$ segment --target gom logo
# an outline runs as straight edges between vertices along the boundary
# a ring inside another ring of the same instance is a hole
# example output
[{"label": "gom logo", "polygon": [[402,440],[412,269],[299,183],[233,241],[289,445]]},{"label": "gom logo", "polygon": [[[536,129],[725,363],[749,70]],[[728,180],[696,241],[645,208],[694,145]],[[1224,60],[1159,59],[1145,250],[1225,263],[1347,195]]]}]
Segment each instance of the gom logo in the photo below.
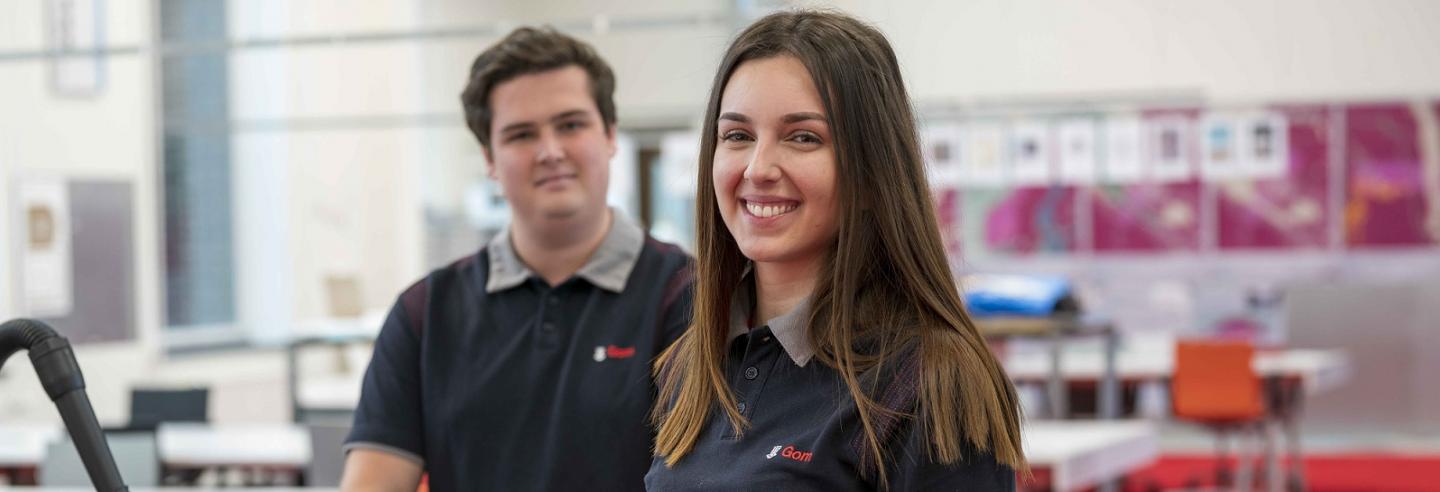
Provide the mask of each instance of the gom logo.
[{"label": "gom logo", "polygon": [[635,347],[621,347],[614,345],[608,345],[606,346],[597,346],[594,352],[593,359],[597,362],[602,362],[608,359],[626,359],[634,356],[636,352]]},{"label": "gom logo", "polygon": [[792,446],[786,446],[781,450],[780,455],[781,457],[800,462],[810,462],[813,457],[813,452],[808,452],[797,450]]}]

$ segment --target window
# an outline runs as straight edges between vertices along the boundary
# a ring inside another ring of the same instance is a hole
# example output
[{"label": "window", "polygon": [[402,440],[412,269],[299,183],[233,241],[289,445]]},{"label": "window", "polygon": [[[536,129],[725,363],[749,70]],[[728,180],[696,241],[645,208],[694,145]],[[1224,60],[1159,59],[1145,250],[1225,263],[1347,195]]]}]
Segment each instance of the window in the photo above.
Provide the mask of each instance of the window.
[{"label": "window", "polygon": [[224,0],[162,0],[160,5],[161,37],[167,49],[161,60],[161,93],[163,140],[163,160],[166,303],[166,326],[173,330],[201,330],[232,326],[236,319],[235,264],[232,211],[231,144],[226,125],[229,118],[229,71],[225,51],[186,51],[186,47],[226,40],[226,4]]}]

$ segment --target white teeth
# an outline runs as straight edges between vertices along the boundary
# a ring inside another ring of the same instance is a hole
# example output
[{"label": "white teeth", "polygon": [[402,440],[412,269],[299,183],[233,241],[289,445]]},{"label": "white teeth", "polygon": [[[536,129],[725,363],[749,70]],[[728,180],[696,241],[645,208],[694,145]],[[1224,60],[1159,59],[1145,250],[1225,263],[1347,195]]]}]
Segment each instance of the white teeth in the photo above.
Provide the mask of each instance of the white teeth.
[{"label": "white teeth", "polygon": [[788,213],[798,208],[798,203],[791,203],[783,205],[762,205],[746,202],[745,206],[752,215],[762,218],[767,218]]}]

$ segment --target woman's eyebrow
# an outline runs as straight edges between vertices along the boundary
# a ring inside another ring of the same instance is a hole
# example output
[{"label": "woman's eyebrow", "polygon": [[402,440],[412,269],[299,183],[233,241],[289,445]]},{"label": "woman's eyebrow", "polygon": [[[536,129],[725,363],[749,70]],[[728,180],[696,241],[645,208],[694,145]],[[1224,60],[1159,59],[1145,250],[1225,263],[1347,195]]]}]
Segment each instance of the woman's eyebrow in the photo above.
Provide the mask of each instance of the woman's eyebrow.
[{"label": "woman's eyebrow", "polygon": [[742,123],[750,123],[751,120],[746,116],[742,114],[733,112],[727,112],[720,115],[718,119],[721,120],[727,120],[734,121]]},{"label": "woman's eyebrow", "polygon": [[802,112],[798,113],[793,113],[785,115],[782,119],[783,122],[787,124],[792,124],[798,122],[809,120],[818,120],[823,122],[827,119],[821,114],[813,112]]}]

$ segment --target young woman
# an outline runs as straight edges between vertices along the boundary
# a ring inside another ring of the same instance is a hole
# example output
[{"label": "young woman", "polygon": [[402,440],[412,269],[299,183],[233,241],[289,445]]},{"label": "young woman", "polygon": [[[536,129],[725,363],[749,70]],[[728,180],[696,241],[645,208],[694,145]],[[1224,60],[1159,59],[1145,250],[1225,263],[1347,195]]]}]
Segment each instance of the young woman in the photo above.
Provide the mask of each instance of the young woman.
[{"label": "young woman", "polygon": [[656,411],[656,458],[645,480],[650,490],[1013,490],[1016,470],[1025,469],[1015,391],[964,310],[943,250],[930,198],[910,104],[893,50],[879,31],[850,17],[833,13],[803,11],[774,14],[758,21],[738,36],[724,57],[712,87],[702,139],[697,205],[697,260],[693,326],[655,362],[661,389]]}]

